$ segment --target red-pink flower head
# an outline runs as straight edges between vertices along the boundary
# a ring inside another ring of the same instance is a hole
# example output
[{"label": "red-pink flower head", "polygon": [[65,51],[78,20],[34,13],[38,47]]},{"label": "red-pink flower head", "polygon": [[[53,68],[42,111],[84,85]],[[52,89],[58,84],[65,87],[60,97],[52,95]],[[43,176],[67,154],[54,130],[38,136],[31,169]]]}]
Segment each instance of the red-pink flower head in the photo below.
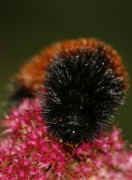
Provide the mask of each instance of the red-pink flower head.
[{"label": "red-pink flower head", "polygon": [[42,113],[40,104],[40,100],[37,98],[33,100],[25,100],[21,103],[19,107],[12,109],[10,116],[6,116],[4,121],[0,124],[6,126],[6,130],[1,133],[0,150],[0,179],[5,180],[132,180],[132,151],[127,147],[125,142],[122,139],[119,129],[115,126],[111,132],[105,132],[103,133],[91,143],[89,142],[84,142],[79,145],[74,147],[64,144],[50,134],[46,125],[42,117]]}]

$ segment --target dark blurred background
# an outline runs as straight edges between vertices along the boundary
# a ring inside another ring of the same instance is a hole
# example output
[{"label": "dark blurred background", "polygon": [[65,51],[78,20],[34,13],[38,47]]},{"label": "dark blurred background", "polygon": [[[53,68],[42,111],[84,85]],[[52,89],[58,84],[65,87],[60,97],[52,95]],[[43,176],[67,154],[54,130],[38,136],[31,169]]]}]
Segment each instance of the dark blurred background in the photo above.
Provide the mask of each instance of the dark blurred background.
[{"label": "dark blurred background", "polygon": [[[131,76],[132,76],[132,47],[132,11],[131,9],[132,5],[132,1],[113,0],[109,1],[105,0],[90,0],[92,1],[86,0],[83,1],[79,0],[37,0],[7,0],[5,1],[1,1],[0,6],[0,86],[0,99],[1,103],[0,110],[0,117],[2,116],[4,109],[5,100],[7,96],[7,85],[11,76],[16,73],[21,65],[33,55],[39,52],[43,48],[49,44],[63,39],[68,39],[82,37],[95,37],[101,40],[105,41],[113,46],[120,54],[123,58],[126,66]],[[115,118],[118,121],[120,126],[123,130],[125,139],[129,139],[132,144],[132,122],[131,118],[132,110],[131,112],[132,100],[132,93],[130,88],[129,92],[126,105],[122,107],[120,111]]]}]

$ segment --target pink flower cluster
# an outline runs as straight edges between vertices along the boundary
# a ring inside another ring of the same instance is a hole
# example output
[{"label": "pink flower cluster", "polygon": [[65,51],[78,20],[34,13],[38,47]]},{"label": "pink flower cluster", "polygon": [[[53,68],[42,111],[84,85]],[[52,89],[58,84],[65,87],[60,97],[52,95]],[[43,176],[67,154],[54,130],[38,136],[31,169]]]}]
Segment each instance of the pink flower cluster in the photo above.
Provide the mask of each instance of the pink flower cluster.
[{"label": "pink flower cluster", "polygon": [[47,128],[42,117],[41,108],[39,99],[35,99],[33,100],[26,100],[21,103],[20,106],[11,110],[10,115],[5,117],[1,124],[2,125],[6,126],[6,130],[1,133],[0,138],[0,180],[132,180],[132,151],[126,144],[122,139],[119,129],[115,127],[113,129],[111,132],[105,132],[100,135],[93,143],[85,143],[85,142],[78,146],[74,147],[68,144],[64,144],[58,140],[49,133]]}]

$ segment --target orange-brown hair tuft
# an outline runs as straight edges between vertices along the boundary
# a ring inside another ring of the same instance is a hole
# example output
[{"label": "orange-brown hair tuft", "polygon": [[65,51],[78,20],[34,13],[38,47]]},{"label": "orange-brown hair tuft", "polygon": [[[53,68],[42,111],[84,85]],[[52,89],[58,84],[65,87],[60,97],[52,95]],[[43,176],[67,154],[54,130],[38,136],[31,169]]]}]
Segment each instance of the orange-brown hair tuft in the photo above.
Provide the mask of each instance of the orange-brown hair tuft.
[{"label": "orange-brown hair tuft", "polygon": [[119,78],[123,78],[125,85],[125,89],[123,90],[127,91],[129,86],[128,79],[128,74],[123,65],[121,57],[118,54],[111,46],[101,41],[100,41],[93,38],[86,39],[88,38],[80,38],[82,39],[72,40],[68,40],[60,42],[54,44],[50,47],[44,50],[42,50],[40,54],[33,57],[31,61],[27,63],[22,67],[20,71],[16,76],[17,80],[21,83],[25,85],[26,88],[31,89],[32,92],[34,92],[39,89],[40,89],[45,79],[46,71],[48,65],[54,61],[54,57],[55,57],[60,54],[67,53],[68,56],[79,49],[85,49],[89,51],[91,51],[101,46],[103,49],[110,62],[112,69],[118,74]]}]

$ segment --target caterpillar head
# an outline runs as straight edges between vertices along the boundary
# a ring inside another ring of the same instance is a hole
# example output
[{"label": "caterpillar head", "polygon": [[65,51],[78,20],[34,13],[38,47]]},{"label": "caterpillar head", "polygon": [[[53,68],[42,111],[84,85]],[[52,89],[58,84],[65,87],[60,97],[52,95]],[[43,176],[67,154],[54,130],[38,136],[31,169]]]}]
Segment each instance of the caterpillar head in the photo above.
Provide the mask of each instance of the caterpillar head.
[{"label": "caterpillar head", "polygon": [[78,50],[69,55],[65,53],[60,55],[56,57],[52,64],[48,67],[47,72],[45,83],[45,87],[47,91],[45,98],[45,104],[43,110],[45,118],[49,128],[53,134],[61,138],[64,142],[66,141],[73,144],[79,143],[84,140],[89,141],[93,140],[99,133],[105,127],[109,124],[109,118],[113,115],[120,104],[122,104],[125,96],[124,89],[125,87],[123,79],[119,77],[116,73],[112,68],[108,58],[105,54],[104,50],[100,47],[99,47],[93,51],[83,50]]}]

